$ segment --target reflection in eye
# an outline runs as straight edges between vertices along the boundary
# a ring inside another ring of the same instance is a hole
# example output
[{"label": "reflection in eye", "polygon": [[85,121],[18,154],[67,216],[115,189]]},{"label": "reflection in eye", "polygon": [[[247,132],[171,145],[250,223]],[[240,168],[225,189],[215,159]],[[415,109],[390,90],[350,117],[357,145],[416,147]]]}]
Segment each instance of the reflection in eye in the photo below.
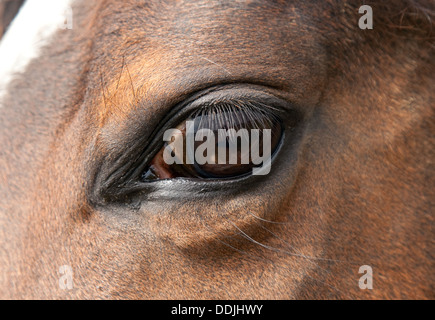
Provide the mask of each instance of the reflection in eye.
[{"label": "reflection in eye", "polygon": [[174,129],[166,131],[164,138],[166,142],[160,151],[155,155],[142,176],[142,181],[149,181],[182,177],[209,179],[221,179],[238,177],[251,174],[253,169],[265,162],[267,157],[273,154],[279,144],[282,134],[281,120],[275,114],[276,110],[272,107],[257,102],[237,101],[238,102],[215,102],[210,105],[205,105],[195,111]]}]

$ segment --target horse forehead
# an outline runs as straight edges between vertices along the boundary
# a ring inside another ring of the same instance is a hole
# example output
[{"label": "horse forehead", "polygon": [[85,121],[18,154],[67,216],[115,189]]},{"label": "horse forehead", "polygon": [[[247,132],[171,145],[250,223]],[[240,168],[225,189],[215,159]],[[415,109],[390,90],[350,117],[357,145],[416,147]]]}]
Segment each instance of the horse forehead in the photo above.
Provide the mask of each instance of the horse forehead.
[{"label": "horse forehead", "polygon": [[222,57],[227,63],[245,52],[247,60],[255,60],[256,54],[282,51],[283,46],[288,47],[290,40],[294,43],[291,50],[300,53],[308,46],[313,47],[321,35],[312,31],[317,29],[311,16],[316,14],[311,10],[322,11],[320,4],[314,7],[310,2],[242,0],[238,1],[222,0],[196,1],[188,0],[171,2],[170,5],[154,0],[145,2],[131,1],[122,4],[114,0],[107,0],[98,15],[98,37],[93,39],[95,52],[103,52],[102,57],[112,53],[115,58],[121,52],[131,59],[143,57],[148,61],[167,52],[172,57],[179,56],[186,62],[189,58],[196,61],[195,53],[200,53],[213,57]]},{"label": "horse forehead", "polygon": [[47,44],[65,20],[66,14],[73,4],[74,0],[27,0],[22,7],[10,26],[0,43],[0,108],[1,106],[1,98],[6,92],[7,86],[16,74],[23,73],[32,60],[38,58],[42,47]]},{"label": "horse forehead", "polygon": [[[11,80],[13,80],[14,76],[24,72],[31,61],[38,58],[43,47],[49,43],[65,20],[67,10],[83,2],[79,0],[27,0],[23,5],[19,12],[11,24],[7,32],[0,41],[0,107],[2,107],[1,101]],[[160,18],[166,15],[171,6],[164,6],[158,1],[150,1],[148,5],[140,1],[134,1],[127,3],[116,1],[107,1],[107,6],[108,10],[117,11],[127,11],[130,17],[154,15],[158,17],[157,20],[164,20]],[[189,0],[185,1],[179,1],[171,7],[174,11],[184,7],[187,12],[192,9],[188,6],[193,6],[196,8],[195,13],[203,11],[213,14],[213,6],[220,2],[192,1]],[[241,6],[251,3],[253,0],[239,0],[234,2]],[[136,6],[143,7],[147,7],[152,10],[143,10],[135,11]],[[116,15],[110,15],[113,19],[117,19]],[[107,21],[116,23],[116,21]]]}]

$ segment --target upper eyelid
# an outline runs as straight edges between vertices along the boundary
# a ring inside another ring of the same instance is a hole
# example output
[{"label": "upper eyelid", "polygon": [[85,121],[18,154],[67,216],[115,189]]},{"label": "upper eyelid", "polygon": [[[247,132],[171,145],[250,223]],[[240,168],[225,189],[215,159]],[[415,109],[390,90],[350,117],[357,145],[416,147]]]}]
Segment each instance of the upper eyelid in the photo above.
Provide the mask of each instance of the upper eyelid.
[{"label": "upper eyelid", "polygon": [[[162,142],[161,138],[165,130],[176,127],[181,122],[187,119],[195,110],[199,110],[203,107],[209,105],[212,103],[220,103],[224,102],[229,103],[245,99],[263,105],[265,112],[267,109],[276,116],[280,116],[285,114],[288,102],[264,92],[257,92],[254,98],[252,95],[253,91],[250,91],[251,96],[247,94],[239,95],[234,95],[234,89],[223,89],[219,90],[206,92],[205,94],[195,95],[177,106],[161,121],[161,125],[157,128],[149,139],[149,144],[145,149],[157,152],[159,148],[155,146]],[[270,104],[263,102],[260,100],[269,100]],[[231,92],[232,94],[225,96],[226,92]],[[216,95],[217,99],[212,98]]]},{"label": "upper eyelid", "polygon": [[248,83],[233,83],[231,84],[220,84],[210,87],[204,88],[191,94],[173,105],[159,123],[153,130],[152,134],[148,138],[149,142],[155,139],[159,132],[162,132],[163,127],[173,127],[177,125],[172,119],[181,119],[188,116],[190,112],[202,105],[218,100],[227,102],[241,100],[256,100],[258,103],[262,101],[266,107],[266,102],[270,102],[267,107],[273,110],[276,114],[284,117],[288,111],[296,111],[300,106],[288,101],[282,95],[280,91],[272,87],[266,87],[261,85]]},{"label": "upper eyelid", "polygon": [[[261,129],[266,125],[270,125],[276,122],[282,122],[276,111],[278,109],[271,107],[270,109],[268,106],[261,103],[250,101],[243,101],[238,99],[234,101],[216,101],[209,105],[201,107],[194,111],[189,117],[189,119],[193,119],[197,117],[202,117],[198,125],[201,129],[206,127],[201,126],[203,117],[208,118],[210,115],[213,121],[205,123],[211,126],[206,128],[212,130],[226,127],[227,129],[239,127],[243,123],[247,124],[249,123],[254,126],[253,129]],[[215,127],[216,123],[218,127]]]}]

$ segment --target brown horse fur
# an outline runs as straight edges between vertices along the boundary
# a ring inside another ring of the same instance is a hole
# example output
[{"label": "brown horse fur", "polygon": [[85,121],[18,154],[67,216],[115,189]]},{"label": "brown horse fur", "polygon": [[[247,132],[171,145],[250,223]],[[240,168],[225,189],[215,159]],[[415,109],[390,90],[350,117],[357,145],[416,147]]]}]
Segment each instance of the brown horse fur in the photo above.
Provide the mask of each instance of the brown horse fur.
[{"label": "brown horse fur", "polygon": [[24,0],[0,0],[0,39],[6,31],[11,22],[24,2]]},{"label": "brown horse fur", "polygon": [[[433,209],[435,197],[435,160],[434,1],[362,1],[145,1],[77,1],[73,4],[74,29],[60,30],[39,56],[10,85],[0,111],[0,298],[78,298],[165,299],[169,298],[366,299],[435,298]],[[124,171],[146,146],[169,111],[196,93],[218,85],[267,92],[294,104],[303,116],[298,130],[287,134],[269,175],[230,183],[162,181],[147,189],[136,183],[136,191],[130,194],[120,182]],[[358,29],[359,8],[363,3],[373,6],[374,30]],[[373,269],[373,290],[363,290],[358,287],[359,266],[370,265]],[[74,288],[64,291],[59,285],[59,266],[72,266]]]}]

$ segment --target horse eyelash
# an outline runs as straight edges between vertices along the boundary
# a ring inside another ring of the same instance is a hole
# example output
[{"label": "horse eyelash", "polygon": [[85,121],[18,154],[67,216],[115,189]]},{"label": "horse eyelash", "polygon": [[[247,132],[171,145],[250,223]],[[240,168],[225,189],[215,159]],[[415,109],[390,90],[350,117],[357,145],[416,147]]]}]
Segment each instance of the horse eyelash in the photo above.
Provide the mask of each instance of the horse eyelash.
[{"label": "horse eyelash", "polygon": [[271,106],[260,103],[256,101],[242,100],[238,100],[234,101],[219,101],[204,105],[191,114],[190,119],[194,119],[196,117],[201,117],[199,127],[202,128],[203,123],[203,119],[208,119],[208,128],[214,130],[213,124],[217,124],[221,128],[236,129],[236,123],[246,123],[250,122],[253,126],[253,129],[257,129],[261,130],[267,127],[271,127],[279,121],[279,117],[274,113],[278,110]]}]

